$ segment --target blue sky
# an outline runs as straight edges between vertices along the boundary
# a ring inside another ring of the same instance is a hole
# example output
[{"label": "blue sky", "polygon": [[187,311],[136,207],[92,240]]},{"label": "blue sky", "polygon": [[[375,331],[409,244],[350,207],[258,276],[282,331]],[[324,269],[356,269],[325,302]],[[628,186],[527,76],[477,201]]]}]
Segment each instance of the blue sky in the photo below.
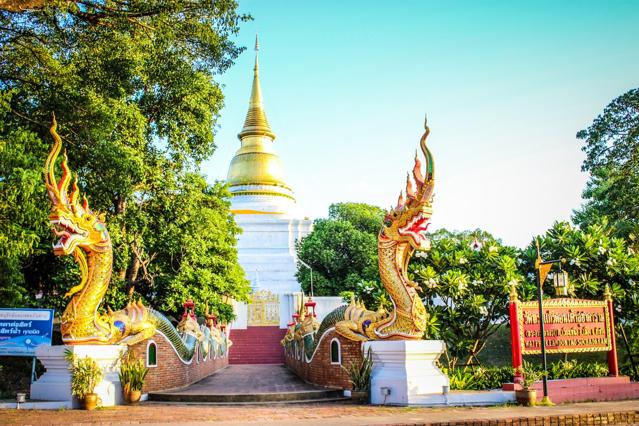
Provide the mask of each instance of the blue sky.
[{"label": "blue sky", "polygon": [[250,92],[255,32],[260,36],[260,71],[265,107],[288,178],[302,209],[311,217],[325,217],[332,202],[353,201],[389,207],[402,189],[423,129],[423,115],[428,114],[431,133],[429,140],[436,164],[436,191],[431,229],[485,229],[509,244],[525,246],[534,235],[544,232],[556,220],[566,220],[579,205],[587,176],[579,170],[584,157],[574,133],[588,125],[612,99],[639,84],[639,1],[439,1],[333,1],[309,2],[240,0],[240,11],[251,14],[255,20],[244,24],[237,41],[248,48],[229,71],[217,79],[224,85],[225,105],[216,135],[217,151],[203,166],[209,180],[225,180],[228,166],[239,143],[236,136],[242,127]]}]

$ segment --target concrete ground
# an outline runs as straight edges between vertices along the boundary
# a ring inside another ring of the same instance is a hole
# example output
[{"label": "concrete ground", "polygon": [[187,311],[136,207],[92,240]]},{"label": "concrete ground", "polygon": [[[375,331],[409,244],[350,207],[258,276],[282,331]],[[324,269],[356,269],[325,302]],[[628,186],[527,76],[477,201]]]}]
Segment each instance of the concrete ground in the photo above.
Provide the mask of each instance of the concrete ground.
[{"label": "concrete ground", "polygon": [[244,364],[242,365],[231,365],[202,380],[187,387],[180,389],[151,393],[149,400],[167,402],[217,402],[221,403],[234,402],[258,402],[296,400],[306,400],[310,402],[316,402],[310,400],[330,399],[334,400],[342,396],[343,392],[339,390],[331,390],[306,383],[299,378],[285,366],[280,364]]},{"label": "concrete ground", "polygon": [[[289,405],[285,404],[220,406],[159,403],[142,403],[136,406],[123,406],[101,409],[91,412],[79,410],[46,411],[30,410],[0,410],[0,425],[87,425],[102,424],[125,425],[137,424],[152,425],[177,424],[196,425],[323,425],[389,425],[394,424],[407,425],[444,423],[448,425],[475,419],[472,424],[496,425],[519,424],[576,424],[560,421],[561,418],[609,413],[631,412],[639,425],[639,399],[630,401],[570,404],[548,407],[522,407],[516,406],[461,408],[413,408],[370,406],[335,403]],[[610,421],[594,421],[590,424],[616,424]]]},{"label": "concrete ground", "polygon": [[194,395],[206,393],[211,394],[257,394],[277,392],[302,392],[323,389],[304,382],[285,366],[280,364],[245,364],[243,365],[231,365],[200,381],[180,390],[171,391],[171,393],[186,395]]}]

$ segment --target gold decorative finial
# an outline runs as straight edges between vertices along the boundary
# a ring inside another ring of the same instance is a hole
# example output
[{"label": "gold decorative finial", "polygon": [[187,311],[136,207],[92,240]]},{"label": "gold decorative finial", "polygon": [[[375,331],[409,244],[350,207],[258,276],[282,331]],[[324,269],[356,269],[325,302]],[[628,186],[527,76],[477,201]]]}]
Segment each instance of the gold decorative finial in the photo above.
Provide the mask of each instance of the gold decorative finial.
[{"label": "gold decorative finial", "polygon": [[612,299],[612,293],[608,284],[606,284],[604,292],[604,299],[607,301],[611,301]]},{"label": "gold decorative finial", "polygon": [[517,302],[518,300],[517,286],[517,282],[515,280],[511,280],[509,284],[510,286],[510,291],[509,296],[510,302]]},{"label": "gold decorative finial", "polygon": [[271,129],[267,120],[265,112],[263,108],[261,88],[259,77],[259,60],[258,56],[259,48],[259,40],[256,33],[255,48],[255,54],[254,75],[251,93],[249,103],[249,107],[242,130],[238,136],[240,140],[247,136],[266,136],[274,140],[275,136]]}]

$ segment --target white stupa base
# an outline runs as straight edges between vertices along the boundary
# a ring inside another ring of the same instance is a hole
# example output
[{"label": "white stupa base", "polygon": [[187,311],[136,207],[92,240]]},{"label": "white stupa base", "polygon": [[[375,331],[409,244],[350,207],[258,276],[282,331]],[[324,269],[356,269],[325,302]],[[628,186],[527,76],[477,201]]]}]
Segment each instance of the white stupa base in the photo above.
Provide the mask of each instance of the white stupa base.
[{"label": "white stupa base", "polygon": [[[230,191],[233,195],[231,209],[235,214],[242,215],[250,214],[269,215],[280,217],[303,219],[304,215],[300,207],[292,197],[292,192],[276,186],[247,185],[230,187]],[[283,195],[253,195],[252,193],[261,191],[277,192]]]},{"label": "white stupa base", "polygon": [[[296,275],[297,271],[297,261],[295,251],[295,244],[312,230],[312,221],[308,219],[300,219],[292,209],[294,202],[288,198],[273,196],[236,196],[232,198],[232,209],[235,213],[235,220],[244,232],[237,237],[238,261],[244,270],[246,278],[251,281],[251,287],[254,293],[264,290],[278,296],[279,304],[276,325],[285,330],[292,316],[299,308],[293,301],[301,291]],[[249,326],[265,324],[251,324],[249,310],[245,304],[235,303],[236,319],[230,328],[237,330],[245,329]],[[267,214],[266,211],[277,211],[277,214]],[[274,202],[281,203],[274,207]],[[260,209],[265,211],[259,215]]]},{"label": "white stupa base", "polygon": [[70,346],[41,346],[36,349],[36,356],[44,365],[46,372],[35,382],[31,386],[30,399],[45,401],[62,401],[75,408],[81,407],[80,401],[71,395],[71,374],[64,356],[65,349],[69,349],[78,357],[82,358],[88,356],[94,359],[103,370],[103,378],[95,390],[100,399],[100,406],[111,406],[123,404],[124,400],[120,381],[118,375],[120,354],[128,349],[124,345],[74,345]]},{"label": "white stupa base", "polygon": [[435,364],[445,347],[443,341],[427,340],[399,340],[395,341],[371,341],[363,344],[363,351],[365,355],[370,347],[373,362],[370,395],[372,404],[400,405],[400,406],[428,404],[433,396],[441,396],[449,389],[449,380]]},{"label": "white stupa base", "polygon": [[489,390],[490,391],[455,391],[445,394],[439,394],[423,395],[416,399],[409,405],[434,407],[439,406],[487,406],[507,404],[516,402],[515,391]]}]

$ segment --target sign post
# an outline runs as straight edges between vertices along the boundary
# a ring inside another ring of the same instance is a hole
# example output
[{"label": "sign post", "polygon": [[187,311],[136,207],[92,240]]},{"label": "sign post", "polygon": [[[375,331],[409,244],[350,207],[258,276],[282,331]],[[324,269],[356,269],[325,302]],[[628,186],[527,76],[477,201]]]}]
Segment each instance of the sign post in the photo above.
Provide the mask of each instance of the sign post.
[{"label": "sign post", "polygon": [[541,350],[543,369],[543,392],[544,396],[542,400],[542,404],[547,405],[553,405],[548,396],[547,375],[546,341],[545,334],[544,318],[543,309],[543,285],[553,264],[557,263],[561,264],[561,260],[557,260],[543,261],[540,254],[539,239],[536,239],[537,257],[535,262],[535,266],[538,290],[539,318],[539,329],[541,340]]},{"label": "sign post", "polygon": [[512,281],[510,293],[509,310],[511,337],[511,346],[512,364],[514,371],[514,384],[521,384],[524,378],[522,373],[523,363],[522,345],[518,312],[518,305],[519,301],[515,282]]},{"label": "sign post", "polygon": [[38,346],[44,345],[51,346],[54,310],[50,309],[40,309],[18,308],[14,309],[6,308],[0,308],[0,356],[23,356],[32,357],[31,383],[35,382],[35,372],[36,362],[35,351]]},{"label": "sign post", "polygon": [[607,285],[604,294],[605,299],[609,316],[610,344],[610,348],[607,355],[608,364],[609,372],[609,376],[619,376],[616,344],[614,324],[614,312],[613,307],[612,294],[609,287]]}]

